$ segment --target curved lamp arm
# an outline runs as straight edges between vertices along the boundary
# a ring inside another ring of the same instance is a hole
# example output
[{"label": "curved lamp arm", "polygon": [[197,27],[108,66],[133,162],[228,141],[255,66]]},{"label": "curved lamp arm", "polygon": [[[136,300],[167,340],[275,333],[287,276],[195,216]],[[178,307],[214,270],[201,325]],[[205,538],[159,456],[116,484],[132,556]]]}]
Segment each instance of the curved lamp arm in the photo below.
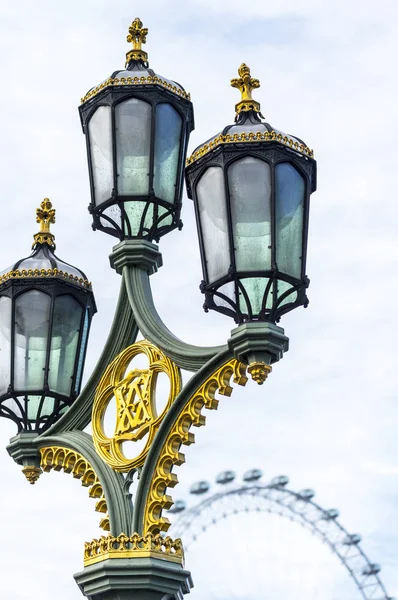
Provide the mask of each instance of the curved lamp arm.
[{"label": "curved lamp arm", "polygon": [[138,332],[138,328],[128,300],[125,284],[122,279],[117,307],[111,328],[105,346],[94,370],[84,388],[78,397],[66,413],[52,426],[42,435],[48,436],[74,429],[82,430],[91,422],[91,412],[96,388],[106,368],[118,354],[128,346],[135,342]]},{"label": "curved lamp arm", "polygon": [[149,280],[149,276],[156,271],[162,264],[161,256],[156,245],[144,240],[125,240],[114,247],[113,251],[110,257],[111,264],[123,278],[132,310],[139,328],[144,337],[162,350],[181,368],[190,371],[196,371],[215,356],[227,349],[226,345],[211,347],[202,347],[185,343],[175,336],[166,326],[161,319],[155,307]]},{"label": "curved lamp arm", "polygon": [[148,272],[141,268],[125,266],[123,270],[123,277],[126,287],[130,304],[137,322],[138,326],[144,337],[164,351],[181,368],[190,371],[197,371],[207,362],[220,352],[225,351],[228,346],[202,347],[185,343],[175,336],[164,324],[156,310],[152,295]]}]

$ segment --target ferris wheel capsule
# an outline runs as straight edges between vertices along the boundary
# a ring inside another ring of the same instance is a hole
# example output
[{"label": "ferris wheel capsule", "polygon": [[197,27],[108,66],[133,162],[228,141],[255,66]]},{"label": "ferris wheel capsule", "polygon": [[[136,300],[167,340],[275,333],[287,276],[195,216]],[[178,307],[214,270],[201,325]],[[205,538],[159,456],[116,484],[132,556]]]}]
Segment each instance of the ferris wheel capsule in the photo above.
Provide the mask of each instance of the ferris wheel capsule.
[{"label": "ferris wheel capsule", "polygon": [[235,479],[236,475],[233,471],[228,470],[222,472],[217,475],[216,479],[216,483],[221,484],[226,484],[231,482]]},{"label": "ferris wheel capsule", "polygon": [[327,521],[336,519],[339,515],[340,513],[338,509],[336,509],[332,508],[332,509],[325,510],[322,518]]},{"label": "ferris wheel capsule", "polygon": [[190,492],[192,494],[199,495],[208,492],[210,488],[210,486],[209,482],[205,481],[199,481],[191,485]]},{"label": "ferris wheel capsule", "polygon": [[368,566],[363,569],[362,574],[365,575],[369,576],[371,575],[375,575],[379,573],[381,569],[381,567],[379,564],[375,563],[370,563]]},{"label": "ferris wheel capsule", "polygon": [[185,510],[187,506],[186,502],[183,500],[176,500],[173,505],[169,510],[169,513],[174,514],[176,514],[181,512]]},{"label": "ferris wheel capsule", "polygon": [[307,501],[312,499],[315,495],[315,491],[312,489],[307,488],[309,489],[304,489],[298,492],[297,495],[299,498]]},{"label": "ferris wheel capsule", "polygon": [[286,476],[282,475],[280,476],[272,477],[269,487],[285,487],[289,482],[289,478]]},{"label": "ferris wheel capsule", "polygon": [[346,545],[350,546],[351,545],[356,545],[360,543],[362,539],[360,535],[358,534],[348,534],[343,543]]},{"label": "ferris wheel capsule", "polygon": [[262,477],[263,473],[260,469],[253,469],[246,471],[243,476],[243,481],[248,482],[256,481],[258,480]]}]

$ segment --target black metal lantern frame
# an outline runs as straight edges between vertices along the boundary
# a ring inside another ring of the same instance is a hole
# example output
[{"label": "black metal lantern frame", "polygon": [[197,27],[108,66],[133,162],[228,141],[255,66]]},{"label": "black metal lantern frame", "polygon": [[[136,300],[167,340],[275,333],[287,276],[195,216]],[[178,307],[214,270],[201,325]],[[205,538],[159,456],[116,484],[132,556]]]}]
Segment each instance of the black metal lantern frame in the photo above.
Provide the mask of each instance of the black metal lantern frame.
[{"label": "black metal lantern frame", "polygon": [[[7,297],[11,299],[11,318],[10,341],[11,354],[10,369],[10,384],[6,393],[0,394],[0,416],[10,419],[16,423],[19,431],[31,431],[40,433],[49,428],[73,403],[80,391],[88,338],[92,317],[96,311],[95,301],[92,291],[70,281],[71,277],[65,274],[68,280],[64,280],[48,276],[40,277],[10,278],[0,285],[0,297]],[[35,290],[48,295],[50,299],[49,323],[44,372],[44,385],[38,389],[26,389],[20,390],[15,387],[15,358],[16,300],[24,293]],[[54,325],[54,311],[56,299],[62,296],[71,296],[79,303],[82,308],[76,352],[71,380],[71,392],[68,396],[49,389],[50,355],[52,336]],[[32,395],[40,398],[35,418],[29,417],[29,399]],[[54,399],[54,406],[50,413],[44,410],[46,399]]]},{"label": "black metal lantern frame", "polygon": [[[263,321],[278,322],[282,315],[302,305],[306,307],[308,303],[306,292],[309,282],[306,273],[306,262],[310,195],[316,188],[316,164],[315,160],[283,145],[272,142],[251,142],[228,143],[219,146],[187,166],[186,177],[188,196],[194,200],[203,273],[204,278],[200,287],[205,296],[204,308],[206,312],[211,309],[231,317],[239,324],[249,321]],[[271,176],[271,270],[249,271],[241,271],[237,269],[235,257],[229,184],[227,175],[229,166],[234,162],[246,157],[251,157],[262,160],[269,165]],[[299,279],[279,270],[276,258],[276,204],[275,167],[282,163],[290,163],[303,178],[305,183],[301,265],[301,275]],[[203,233],[200,220],[197,196],[197,186],[204,172],[211,167],[222,167],[226,196],[226,206],[227,210],[230,265],[227,276],[210,283],[206,261]],[[264,278],[268,279],[263,296],[260,313],[253,310],[245,285],[247,278]],[[232,281],[234,286],[234,300],[223,293],[220,288]],[[290,286],[282,294],[278,294],[278,282],[286,282]],[[244,298],[246,310],[242,311],[238,301],[239,298]]]},{"label": "black metal lantern frame", "polygon": [[[88,208],[93,217],[92,229],[103,231],[122,240],[134,237],[158,242],[160,237],[177,228],[181,229],[182,225],[180,217],[182,203],[183,179],[189,136],[194,127],[193,107],[188,97],[178,96],[160,85],[138,84],[126,85],[124,77],[122,85],[110,85],[93,97],[82,104],[79,109],[83,131],[86,136],[91,194],[91,202]],[[151,107],[151,131],[149,165],[149,193],[144,195],[121,195],[118,184],[115,109],[118,104],[132,98],[148,103]],[[170,104],[182,118],[174,202],[168,202],[155,195],[154,186],[156,112],[159,104]],[[113,188],[109,198],[97,207],[95,198],[94,167],[91,154],[91,143],[89,129],[90,120],[100,106],[109,106],[111,111],[112,166],[113,170]],[[140,202],[145,204],[137,233],[132,232],[130,222],[124,206],[128,202]],[[153,204],[154,214],[150,228],[145,225],[147,213]],[[118,208],[118,217],[115,219],[113,206]],[[157,77],[151,69],[147,69],[151,77]],[[111,81],[120,73],[116,71],[111,77]],[[132,75],[139,74],[139,71],[132,71]],[[140,69],[136,62],[131,64]]]}]

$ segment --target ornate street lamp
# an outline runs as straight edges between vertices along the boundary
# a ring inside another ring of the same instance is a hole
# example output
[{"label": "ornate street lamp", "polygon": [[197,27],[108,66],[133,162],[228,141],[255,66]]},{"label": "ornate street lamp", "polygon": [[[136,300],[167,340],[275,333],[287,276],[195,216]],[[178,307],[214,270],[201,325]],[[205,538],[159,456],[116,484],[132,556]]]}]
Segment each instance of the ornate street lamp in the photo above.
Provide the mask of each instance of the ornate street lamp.
[{"label": "ornate street lamp", "polygon": [[299,138],[284,134],[261,120],[260,104],[252,99],[252,90],[260,86],[259,80],[252,78],[248,67],[243,63],[238,71],[240,78],[231,80],[231,85],[241,90],[242,98],[236,106],[235,124],[229,126],[195,150],[187,162],[186,177],[189,197],[194,199],[203,271],[202,291],[205,295],[205,311],[211,309],[230,316],[239,324],[251,321],[264,321],[277,322],[283,314],[301,305],[307,306],[306,288],[310,284],[305,272],[310,194],[316,189],[316,165],[312,152]]},{"label": "ornate street lamp", "polygon": [[96,307],[91,286],[83,272],[59,259],[54,253],[55,247],[54,236],[50,231],[50,224],[55,222],[55,212],[50,201],[45,198],[37,212],[37,221],[40,225],[40,232],[34,235],[33,253],[29,257],[21,259],[0,274],[0,415],[12,420],[17,424],[19,432],[42,432],[50,427],[73,403],[80,390],[90,324]]},{"label": "ornate street lamp", "polygon": [[[148,32],[136,18],[128,32],[133,48],[127,55],[126,71],[118,71],[83,98],[80,114],[87,143],[93,226],[120,239],[110,255],[111,266],[121,275],[121,290],[113,324],[98,363],[78,399],[88,331],[96,303],[84,274],[54,257],[54,239],[48,228],[55,215],[47,199],[37,213],[43,229],[35,237],[33,256],[18,262],[0,280],[0,320],[3,346],[0,355],[0,414],[16,420],[20,433],[11,439],[7,450],[33,484],[43,471],[62,470],[82,480],[103,516],[99,525],[108,534],[85,544],[84,569],[74,577],[84,595],[92,600],[119,600],[123,598],[179,599],[192,587],[190,573],[184,569],[182,542],[163,535],[170,525],[162,513],[174,504],[168,492],[179,481],[173,470],[184,462],[183,446],[195,442],[191,429],[205,424],[203,409],[216,409],[221,396],[230,396],[234,385],[246,385],[249,375],[261,385],[288,347],[288,339],[275,323],[286,311],[307,303],[305,265],[310,193],[315,189],[316,168],[311,151],[297,138],[280,133],[261,120],[260,107],[250,94],[259,84],[244,64],[232,84],[242,91],[242,100],[236,105],[237,121],[193,153],[188,162],[186,173],[189,195],[194,198],[204,275],[205,307],[232,316],[238,324],[221,347],[201,347],[180,341],[166,326],[157,313],[149,279],[163,263],[155,240],[180,225],[183,172],[189,134],[193,127],[193,108],[184,88],[159,76],[149,69],[146,53],[141,48]],[[129,487],[138,471],[140,475],[132,505]],[[104,428],[112,404],[115,429]],[[162,398],[165,387],[157,386],[158,378],[169,381],[169,393]],[[180,369],[195,372],[183,386]],[[138,331],[145,339],[136,343]],[[91,421],[91,434],[84,432]]]},{"label": "ornate street lamp", "polygon": [[168,232],[182,225],[180,218],[183,175],[189,135],[194,126],[193,109],[189,94],[177,83],[158,75],[149,67],[147,53],[140,47],[145,43],[148,30],[144,28],[140,19],[136,18],[130,27],[127,41],[133,43],[133,49],[126,54],[126,69],[116,71],[100,85],[91,89],[82,100],[80,113],[83,131],[86,136],[91,192],[91,202],[89,210],[93,217],[93,227],[121,239],[138,238],[156,241]]}]

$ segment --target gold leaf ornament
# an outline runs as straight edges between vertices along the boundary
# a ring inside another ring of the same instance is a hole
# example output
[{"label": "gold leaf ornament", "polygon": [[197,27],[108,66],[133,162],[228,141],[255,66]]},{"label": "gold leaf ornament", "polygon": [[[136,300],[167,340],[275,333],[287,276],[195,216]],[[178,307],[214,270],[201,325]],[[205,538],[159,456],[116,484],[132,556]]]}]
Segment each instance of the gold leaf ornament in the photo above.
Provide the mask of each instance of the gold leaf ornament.
[{"label": "gold leaf ornament", "polygon": [[[126,349],[114,359],[105,372],[97,390],[93,406],[92,418],[93,438],[96,451],[105,462],[114,469],[121,472],[127,472],[134,468],[142,467],[154,437],[163,418],[181,389],[181,376],[178,367],[159,349],[146,340],[135,344]],[[166,374],[169,380],[170,388],[167,400],[162,411],[158,412],[156,402],[156,396],[158,377],[162,373]],[[108,437],[104,431],[104,421],[106,412],[110,402],[114,398],[116,406],[116,421],[112,437]],[[140,440],[146,437],[144,448],[133,458],[126,457],[123,451],[123,443],[128,442],[135,442]],[[134,368],[128,369],[129,365],[134,358],[142,354],[147,357],[149,364],[148,369]]]}]

